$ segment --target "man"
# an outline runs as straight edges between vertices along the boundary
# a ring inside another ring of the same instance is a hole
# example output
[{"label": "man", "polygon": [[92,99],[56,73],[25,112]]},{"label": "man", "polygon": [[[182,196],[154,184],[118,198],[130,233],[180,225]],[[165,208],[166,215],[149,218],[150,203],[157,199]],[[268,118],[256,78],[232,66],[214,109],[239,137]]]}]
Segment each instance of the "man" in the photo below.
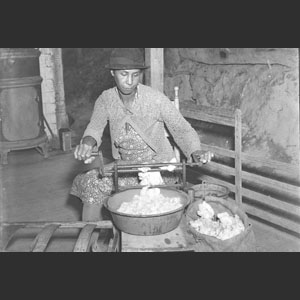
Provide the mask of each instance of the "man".
[{"label": "man", "polygon": [[[91,156],[93,149],[101,145],[104,128],[109,122],[112,145],[113,158],[117,160],[122,164],[169,162],[175,158],[173,148],[165,134],[165,126],[167,127],[175,142],[187,159],[205,163],[209,162],[214,154],[202,151],[198,134],[184,118],[167,97],[162,93],[142,84],[141,80],[144,70],[148,68],[145,64],[143,55],[139,48],[117,48],[112,51],[110,62],[107,66],[115,80],[116,87],[103,92],[97,100],[90,122],[84,134],[80,144],[76,148],[74,154],[75,158],[90,164],[95,158]],[[71,190],[72,194],[80,198],[84,202],[82,221],[93,221],[102,219],[101,215],[103,200],[112,193],[113,182],[112,177],[99,177],[98,170],[92,170],[88,173],[78,175],[75,179]],[[133,174],[120,176],[120,186],[133,185],[139,184],[138,178]],[[165,183],[172,182],[172,176],[166,175],[164,179]]]}]

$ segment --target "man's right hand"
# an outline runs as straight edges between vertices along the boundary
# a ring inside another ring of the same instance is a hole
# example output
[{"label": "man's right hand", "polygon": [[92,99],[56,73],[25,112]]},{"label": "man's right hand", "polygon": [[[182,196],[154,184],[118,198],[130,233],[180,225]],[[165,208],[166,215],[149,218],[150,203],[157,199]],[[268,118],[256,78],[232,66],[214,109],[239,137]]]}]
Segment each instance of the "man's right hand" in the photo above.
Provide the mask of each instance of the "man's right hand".
[{"label": "man's right hand", "polygon": [[96,158],[91,156],[91,155],[96,142],[97,141],[89,139],[84,139],[80,145],[76,146],[74,153],[75,159],[79,160],[80,161],[84,161],[85,164],[89,164],[93,162],[95,159]]}]

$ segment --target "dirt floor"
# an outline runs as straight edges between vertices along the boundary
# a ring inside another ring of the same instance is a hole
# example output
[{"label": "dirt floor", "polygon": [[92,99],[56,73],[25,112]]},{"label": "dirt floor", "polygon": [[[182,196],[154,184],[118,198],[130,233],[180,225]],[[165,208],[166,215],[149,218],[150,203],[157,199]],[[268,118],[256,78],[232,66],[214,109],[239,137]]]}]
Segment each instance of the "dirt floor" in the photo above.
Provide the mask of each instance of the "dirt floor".
[{"label": "dirt floor", "polygon": [[[77,161],[73,157],[73,153],[64,153],[60,151],[51,152],[49,158],[45,159],[34,149],[29,150],[13,151],[8,156],[9,164],[1,167],[3,182],[4,199],[2,201],[2,221],[7,222],[64,221],[68,222],[80,220],[82,206],[80,200],[69,195],[69,190],[73,179],[78,173],[93,167],[97,167],[97,161],[93,165],[89,167]],[[261,223],[250,219],[254,229],[258,252],[299,252],[300,248],[300,240],[292,236]],[[63,238],[59,245],[54,241],[49,247],[51,252],[68,252],[72,250],[73,241],[72,239],[76,232],[71,234],[62,232]],[[33,237],[32,233],[27,233],[27,237],[23,235],[22,240],[18,240],[9,251],[24,251]],[[105,163],[110,160],[106,154]]]}]

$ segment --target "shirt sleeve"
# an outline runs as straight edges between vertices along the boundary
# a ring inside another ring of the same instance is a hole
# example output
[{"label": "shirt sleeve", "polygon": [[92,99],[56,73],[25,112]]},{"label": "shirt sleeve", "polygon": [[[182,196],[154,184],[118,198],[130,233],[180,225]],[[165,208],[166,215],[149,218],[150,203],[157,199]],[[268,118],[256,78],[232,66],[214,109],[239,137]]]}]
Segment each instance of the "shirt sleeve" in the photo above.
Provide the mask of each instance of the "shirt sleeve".
[{"label": "shirt sleeve", "polygon": [[180,112],[172,103],[170,99],[163,95],[161,98],[160,107],[160,113],[163,120],[171,134],[174,140],[179,147],[188,159],[190,159],[192,153],[197,150],[201,150],[201,145],[199,135],[186,119],[184,118]]},{"label": "shirt sleeve", "polygon": [[102,138],[103,132],[107,124],[108,118],[108,112],[105,104],[105,100],[102,93],[102,95],[96,100],[93,112],[89,123],[84,133],[82,138],[89,136],[93,137],[96,141],[97,143],[97,147],[100,147],[102,140]]}]

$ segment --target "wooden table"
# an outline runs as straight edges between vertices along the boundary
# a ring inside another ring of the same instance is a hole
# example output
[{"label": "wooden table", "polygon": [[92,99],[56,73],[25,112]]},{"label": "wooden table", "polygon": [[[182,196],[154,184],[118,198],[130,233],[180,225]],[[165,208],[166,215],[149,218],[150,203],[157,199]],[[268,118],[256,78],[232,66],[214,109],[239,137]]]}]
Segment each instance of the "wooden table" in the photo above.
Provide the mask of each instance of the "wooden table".
[{"label": "wooden table", "polygon": [[187,228],[186,221],[184,217],[183,217],[179,226],[174,230],[170,232],[161,235],[151,236],[141,236],[133,235],[122,232],[121,235],[121,252],[195,252],[195,241],[191,234],[188,233]]}]

